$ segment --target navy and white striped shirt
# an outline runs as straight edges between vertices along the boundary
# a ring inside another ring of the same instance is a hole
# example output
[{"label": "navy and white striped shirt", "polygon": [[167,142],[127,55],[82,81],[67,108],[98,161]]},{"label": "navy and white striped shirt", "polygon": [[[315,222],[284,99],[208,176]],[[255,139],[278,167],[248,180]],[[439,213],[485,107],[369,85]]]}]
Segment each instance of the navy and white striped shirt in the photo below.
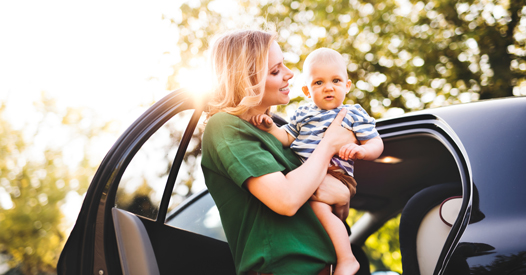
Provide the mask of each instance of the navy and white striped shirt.
[{"label": "navy and white striped shirt", "polygon": [[[375,127],[375,122],[374,118],[370,117],[364,109],[359,104],[351,105],[342,105],[336,109],[328,110],[323,110],[312,103],[306,105],[300,106],[292,117],[290,123],[282,126],[288,133],[292,135],[295,139],[291,145],[291,149],[298,154],[303,162],[309,157],[320,142],[326,130],[342,108],[347,108],[347,113],[342,123],[343,127],[354,132],[358,140],[368,140],[376,137],[379,135]],[[345,161],[337,157],[333,157],[331,163],[345,170],[347,174],[354,176],[354,160]]]}]

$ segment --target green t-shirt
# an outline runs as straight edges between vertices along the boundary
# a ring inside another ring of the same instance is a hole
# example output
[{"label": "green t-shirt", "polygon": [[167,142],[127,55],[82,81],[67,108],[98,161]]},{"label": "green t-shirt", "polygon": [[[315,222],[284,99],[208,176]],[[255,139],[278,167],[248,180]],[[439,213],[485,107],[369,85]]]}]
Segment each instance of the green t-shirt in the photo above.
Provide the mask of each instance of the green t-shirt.
[{"label": "green t-shirt", "polygon": [[225,113],[217,113],[208,120],[203,137],[202,150],[202,166],[206,184],[218,208],[227,239],[234,259],[237,274],[243,274],[250,270],[267,273],[280,274],[316,274],[327,264],[336,262],[335,252],[331,240],[308,204],[303,205],[293,217],[279,215],[270,209],[250,193],[243,184],[249,178],[280,171],[286,174],[301,164],[296,155],[288,148],[284,148],[280,142],[270,134],[260,130],[236,116]]}]

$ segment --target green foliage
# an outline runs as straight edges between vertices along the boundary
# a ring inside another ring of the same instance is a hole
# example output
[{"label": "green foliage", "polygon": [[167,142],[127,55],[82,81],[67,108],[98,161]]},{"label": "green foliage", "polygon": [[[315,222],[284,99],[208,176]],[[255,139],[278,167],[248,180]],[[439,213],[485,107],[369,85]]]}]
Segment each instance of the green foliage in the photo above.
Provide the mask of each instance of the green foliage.
[{"label": "green foliage", "polygon": [[[383,227],[369,237],[366,241],[364,246],[364,250],[370,262],[370,267],[371,271],[395,271],[402,274],[402,268],[398,229],[400,220],[400,214],[397,217],[393,218],[384,224]],[[364,212],[358,211],[354,209],[350,209],[348,218],[347,219],[347,223],[351,226],[359,220],[363,216]]]},{"label": "green foliage", "polygon": [[5,105],[0,106],[0,192],[4,201],[0,205],[0,251],[8,260],[9,267],[22,274],[50,274],[55,273],[56,262],[67,236],[63,235],[67,226],[64,222],[61,207],[67,194],[72,191],[81,194],[85,193],[90,179],[94,172],[94,168],[90,165],[86,154],[75,169],[64,158],[62,148],[38,148],[34,143],[41,132],[48,130],[43,126],[48,125],[53,121],[61,128],[71,130],[80,135],[87,135],[86,131],[81,131],[77,125],[80,119],[72,109],[61,113],[56,110],[53,100],[45,97],[36,104],[37,112],[36,118],[41,118],[38,128],[34,132],[29,133],[14,129],[3,117]]},{"label": "green foliage", "polygon": [[402,274],[402,266],[398,231],[400,219],[400,214],[397,217],[392,219],[385,223],[383,227],[368,238],[365,243],[365,252],[368,256],[371,266],[371,271],[386,270],[391,270]]},{"label": "green foliage", "polygon": [[[482,99],[526,94],[525,73],[526,69],[525,54],[526,26],[523,22],[526,1],[484,1],[480,0],[456,1],[414,1],[376,0],[322,1],[312,0],[300,1],[284,0],[253,1],[239,0],[238,7],[221,8],[218,1],[203,0],[199,3],[195,1],[181,5],[182,19],[174,22],[179,27],[181,60],[175,67],[174,76],[179,69],[197,66],[199,58],[208,47],[212,37],[223,31],[245,27],[275,27],[289,67],[300,72],[303,61],[309,52],[320,47],[328,47],[340,51],[348,61],[348,73],[354,84],[348,96],[347,103],[359,103],[376,117]],[[169,87],[176,88],[178,83],[171,81]]]}]

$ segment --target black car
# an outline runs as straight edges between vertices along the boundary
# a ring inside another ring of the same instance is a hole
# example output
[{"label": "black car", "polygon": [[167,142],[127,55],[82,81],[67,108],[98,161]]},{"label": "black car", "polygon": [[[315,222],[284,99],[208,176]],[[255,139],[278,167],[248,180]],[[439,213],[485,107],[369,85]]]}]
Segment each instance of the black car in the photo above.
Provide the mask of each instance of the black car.
[{"label": "black car", "polygon": [[[399,239],[404,274],[526,274],[526,97],[516,97],[462,104],[410,113],[396,118],[380,120],[376,124],[386,147],[382,155],[377,161],[358,161],[356,165],[357,194],[351,201],[350,207],[365,213],[352,227],[350,241],[362,267],[359,274],[370,274],[368,260],[361,248],[368,237],[377,231],[390,219],[400,214]],[[189,143],[195,140],[194,131],[202,115],[204,104],[183,90],[177,90],[156,103],[134,122],[117,141],[103,160],[91,183],[75,225],[63,250],[57,268],[58,274],[235,274],[232,258],[220,224],[214,202],[206,189],[196,193],[173,210],[169,210],[170,201],[178,174],[189,173],[182,168]],[[138,151],[158,129],[182,111],[193,113],[179,142],[168,176],[164,182],[164,194],[153,212],[146,213],[147,207],[132,211],[121,209],[116,201],[118,187],[128,166]]]}]

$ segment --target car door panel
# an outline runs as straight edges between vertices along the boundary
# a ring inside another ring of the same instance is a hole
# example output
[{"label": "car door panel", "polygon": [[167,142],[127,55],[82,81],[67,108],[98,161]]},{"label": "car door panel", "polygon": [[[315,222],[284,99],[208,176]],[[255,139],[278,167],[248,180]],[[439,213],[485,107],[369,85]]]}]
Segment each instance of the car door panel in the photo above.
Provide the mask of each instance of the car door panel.
[{"label": "car door panel", "polygon": [[191,232],[139,217],[143,223],[149,235],[155,254],[161,274],[235,274],[234,263],[227,243]]}]

